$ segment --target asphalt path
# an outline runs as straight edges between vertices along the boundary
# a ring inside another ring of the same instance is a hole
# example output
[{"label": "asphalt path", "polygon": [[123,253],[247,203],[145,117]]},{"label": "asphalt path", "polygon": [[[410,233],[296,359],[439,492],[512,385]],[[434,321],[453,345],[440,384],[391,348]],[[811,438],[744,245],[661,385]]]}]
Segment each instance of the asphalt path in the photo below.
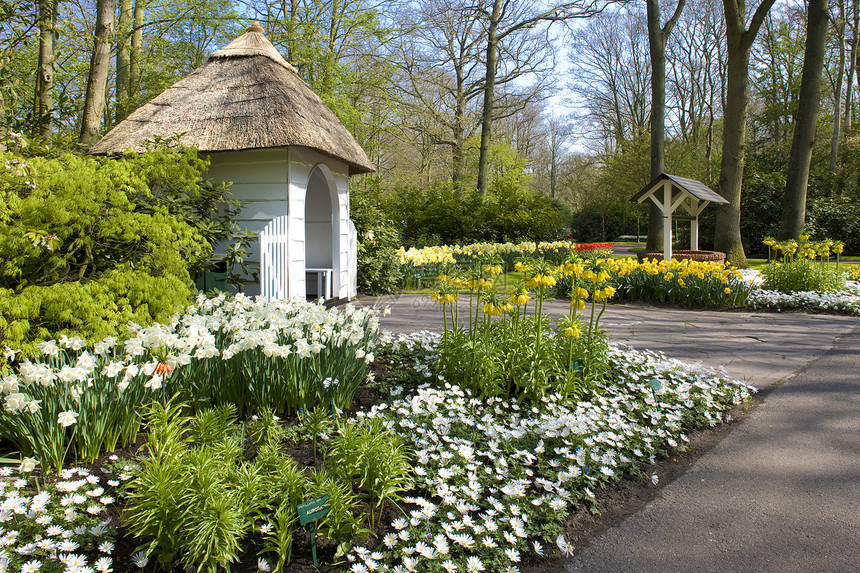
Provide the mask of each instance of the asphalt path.
[{"label": "asphalt path", "polygon": [[660,491],[656,499],[584,547],[559,571],[596,573],[701,572],[860,572],[860,328],[856,327],[836,340],[833,347],[767,394],[762,404],[728,433],[727,437],[695,463],[686,473]]},{"label": "asphalt path", "polygon": [[[701,457],[678,479],[662,486],[656,498],[639,511],[593,539],[558,569],[561,573],[736,572],[860,572],[860,321],[855,317],[793,313],[694,311],[641,304],[610,304],[602,322],[616,341],[641,349],[662,350],[671,358],[727,369],[734,378],[744,378],[763,390],[760,405],[732,428],[721,442]],[[399,295],[390,297],[360,297],[355,303],[391,308],[391,314],[381,319],[381,326],[395,332],[441,329],[440,309],[423,295]],[[553,302],[550,311],[565,312],[566,302]]]}]

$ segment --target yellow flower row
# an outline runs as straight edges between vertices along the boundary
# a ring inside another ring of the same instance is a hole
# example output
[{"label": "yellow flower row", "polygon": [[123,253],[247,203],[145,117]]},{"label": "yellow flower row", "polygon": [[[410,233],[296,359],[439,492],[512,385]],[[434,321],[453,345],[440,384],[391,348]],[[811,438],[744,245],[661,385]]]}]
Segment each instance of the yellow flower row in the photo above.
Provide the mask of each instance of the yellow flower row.
[{"label": "yellow flower row", "polygon": [[713,261],[699,261],[683,260],[657,261],[647,260],[641,263],[629,258],[609,261],[609,271],[622,277],[633,271],[644,271],[651,275],[663,275],[664,280],[669,281],[676,278],[680,280],[692,275],[700,279],[711,278],[718,278],[723,284],[727,282],[729,277],[742,278],[741,274],[736,267],[728,267],[721,263]]},{"label": "yellow flower row", "polygon": [[809,241],[809,235],[803,234],[799,236],[800,242],[794,239],[778,242],[772,238],[766,238],[763,243],[778,253],[782,258],[789,257],[813,259],[816,258],[828,258],[833,254],[838,255],[842,253],[844,249],[844,243],[827,239],[820,241]]},{"label": "yellow flower row", "polygon": [[428,264],[453,264],[458,262],[458,254],[460,259],[491,258],[504,254],[511,254],[530,255],[550,251],[566,250],[570,248],[570,241],[549,242],[499,243],[477,243],[463,246],[457,245],[433,246],[420,249],[412,248],[406,250],[401,247],[398,253],[401,264],[410,264],[417,266]]}]

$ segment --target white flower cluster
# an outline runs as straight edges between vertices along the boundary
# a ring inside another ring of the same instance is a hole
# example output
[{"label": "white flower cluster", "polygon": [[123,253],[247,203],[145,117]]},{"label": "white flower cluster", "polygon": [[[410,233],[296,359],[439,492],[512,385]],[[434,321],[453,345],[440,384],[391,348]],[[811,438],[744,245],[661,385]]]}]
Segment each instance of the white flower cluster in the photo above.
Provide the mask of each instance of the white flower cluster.
[{"label": "white flower cluster", "polygon": [[378,330],[378,319],[373,309],[347,305],[342,309],[327,309],[322,305],[299,298],[284,300],[253,299],[240,294],[230,297],[223,294],[211,299],[200,294],[196,305],[167,325],[158,325],[138,330],[136,336],[125,342],[126,353],[133,356],[144,354],[147,349],[168,348],[171,352],[171,366],[189,364],[193,358],[204,359],[218,356],[228,359],[244,351],[259,349],[266,356],[284,357],[293,354],[304,357],[319,353],[325,347],[341,347],[344,343],[359,344],[367,337],[368,330],[374,333]]},{"label": "white flower cluster", "polygon": [[860,283],[853,281],[846,281],[846,290],[835,292],[797,292],[788,294],[770,290],[756,289],[751,292],[747,301],[747,306],[758,309],[768,309],[799,308],[811,310],[830,310],[860,315]]},{"label": "white flower cluster", "polygon": [[[366,415],[383,418],[388,426],[410,440],[415,447],[417,485],[428,495],[408,498],[409,516],[393,521],[392,530],[382,538],[386,551],[372,552],[358,547],[352,555],[352,572],[385,571],[400,573],[442,569],[448,572],[517,571],[523,553],[533,551],[543,555],[542,540],[551,539],[548,533],[576,503],[594,501],[594,489],[687,440],[684,431],[688,426],[716,424],[730,407],[748,398],[753,388],[741,382],[726,380],[721,372],[688,366],[651,352],[641,353],[613,346],[609,355],[619,379],[605,386],[594,399],[572,405],[554,397],[538,407],[524,408],[514,401],[480,399],[448,383],[424,384],[414,392],[374,408]],[[561,536],[555,542],[564,556],[574,550]],[[427,344],[428,337],[424,334],[411,344]],[[659,392],[649,384],[650,379],[659,379]]]},{"label": "white flower cluster", "polygon": [[[100,483],[100,478],[81,468],[66,469],[61,472],[59,481],[55,483],[41,483],[35,490],[28,480],[21,478],[7,482],[14,475],[11,468],[0,468],[0,475],[8,479],[0,481],[0,572],[12,572],[33,573],[41,570],[62,571],[69,573],[108,573],[113,571],[113,551],[116,532],[106,510],[114,505],[115,499]],[[119,480],[110,480],[108,486],[119,486]]]},{"label": "white flower cluster", "polygon": [[17,157],[11,157],[7,155],[3,157],[3,161],[0,165],[11,176],[19,179],[21,184],[32,190],[36,190],[36,185],[32,175],[30,166],[25,159]]},{"label": "white flower cluster", "polygon": [[[251,299],[240,294],[230,298],[223,294],[211,299],[201,295],[196,304],[167,324],[158,324],[145,328],[130,323],[131,336],[121,346],[113,336],[98,343],[90,350],[80,338],[62,336],[59,341],[47,341],[37,345],[43,360],[35,363],[25,358],[16,365],[16,372],[0,379],[4,410],[0,416],[23,412],[38,413],[50,394],[44,390],[58,386],[80,406],[82,396],[90,387],[102,392],[102,386],[94,386],[94,380],[111,381],[119,393],[125,393],[131,384],[140,384],[153,391],[161,388],[165,372],[210,358],[227,360],[244,352],[260,351],[263,359],[273,356],[307,358],[320,353],[325,348],[354,347],[355,359],[373,362],[378,318],[375,310],[347,305],[342,310],[332,309],[300,299],[282,300]],[[56,422],[64,427],[75,425],[79,414],[74,409],[59,412]],[[19,353],[8,348],[4,354],[7,360],[14,359]]]}]

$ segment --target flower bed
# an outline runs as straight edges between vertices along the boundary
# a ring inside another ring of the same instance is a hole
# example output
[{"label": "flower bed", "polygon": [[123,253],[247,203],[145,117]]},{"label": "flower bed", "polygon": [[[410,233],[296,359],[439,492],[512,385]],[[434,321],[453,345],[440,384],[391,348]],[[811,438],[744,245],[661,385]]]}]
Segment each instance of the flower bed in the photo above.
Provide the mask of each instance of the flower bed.
[{"label": "flower bed", "polygon": [[[741,382],[729,382],[711,369],[689,367],[658,354],[611,346],[609,355],[614,375],[591,400],[571,404],[552,395],[541,405],[523,406],[515,400],[496,399],[484,400],[456,386],[431,380],[410,391],[396,386],[393,401],[375,406],[366,416],[384,420],[386,425],[409,439],[415,448],[417,488],[423,493],[408,498],[407,516],[393,521],[381,547],[354,550],[352,571],[518,571],[518,564],[527,554],[570,554],[572,549],[561,534],[563,520],[570,509],[595,502],[595,491],[625,475],[635,475],[644,463],[683,445],[691,428],[716,424],[723,420],[728,409],[748,398],[753,389]],[[400,338],[400,344],[424,348],[425,361],[416,361],[414,368],[426,376],[432,369],[435,336],[425,334]]]},{"label": "flower bed", "polygon": [[[148,403],[144,454],[104,488],[83,473],[79,494],[87,512],[101,520],[80,530],[82,537],[92,526],[110,536],[120,523],[104,519],[121,508],[122,525],[140,539],[117,538],[124,546],[141,545],[143,553],[113,555],[113,538],[38,546],[38,537],[60,535],[39,512],[17,511],[16,506],[33,508],[33,501],[16,502],[0,513],[0,522],[31,532],[8,538],[8,571],[154,570],[159,562],[168,566],[221,567],[240,562],[244,571],[263,552],[259,569],[293,570],[294,547],[308,551],[307,535],[297,524],[296,503],[316,496],[328,494],[331,512],[316,525],[325,561],[344,561],[352,571],[514,571],[525,557],[572,550],[561,534],[561,524],[571,508],[593,506],[597,490],[626,475],[636,475],[646,462],[684,445],[688,430],[721,422],[730,408],[748,398],[752,388],[711,370],[689,367],[662,357],[605,344],[591,375],[572,364],[559,374],[561,380],[589,378],[577,393],[557,392],[552,385],[528,398],[503,392],[481,396],[481,381],[471,390],[452,384],[438,374],[440,357],[447,352],[438,336],[418,335],[379,349],[393,360],[377,385],[389,398],[379,400],[355,420],[342,417],[314,370],[315,407],[280,421],[271,406],[254,405],[252,417],[242,417],[240,405],[230,401],[180,405],[181,394],[168,401],[166,390],[197,362],[216,358],[228,363],[244,353],[257,352],[261,363],[278,358],[278,348],[293,344],[289,357],[299,353],[297,341],[318,339],[325,349],[308,349],[304,361],[342,347],[363,365],[373,358],[363,337],[376,335],[375,319],[352,309],[337,316],[305,304],[256,302],[242,298],[204,301],[171,324],[141,329],[127,343],[94,350],[67,339],[52,356],[66,365],[42,364],[42,372],[81,367],[80,356],[98,356],[86,374],[114,387],[127,383],[121,372],[135,366],[124,390],[140,386]],[[578,321],[573,313],[566,328],[545,330],[539,320],[534,335],[546,337],[548,347],[560,342],[567,360],[588,347],[570,347],[567,333]],[[591,300],[607,301],[604,271],[587,265],[578,271]],[[42,420],[74,439],[94,414],[76,410],[73,415]],[[545,268],[537,263],[527,271],[539,292],[552,286]],[[213,367],[197,365],[198,387],[219,380]],[[50,381],[60,393],[43,397],[38,413],[67,390],[59,376]],[[73,519],[64,497],[51,520]],[[33,480],[20,481],[21,498],[32,498]],[[593,312],[585,331],[599,331],[599,317]],[[291,456],[293,451],[306,451],[302,466]],[[35,381],[16,380],[23,394]],[[474,324],[476,335],[493,321]],[[20,471],[31,472],[34,464],[27,460]]]},{"label": "flower bed", "polygon": [[2,379],[2,395],[6,406],[0,413],[0,436],[13,443],[22,455],[35,457],[44,471],[61,468],[67,455],[85,461],[94,461],[100,452],[132,443],[140,430],[139,411],[150,402],[175,395],[197,410],[214,405],[231,403],[243,414],[269,406],[277,412],[295,412],[322,399],[343,410],[348,406],[359,383],[365,379],[373,358],[378,321],[372,309],[331,310],[302,300],[280,301],[255,301],[240,295],[230,299],[222,295],[211,300],[201,295],[196,304],[169,324],[133,329],[133,336],[121,344],[113,337],[88,348],[81,339],[64,337],[40,344],[39,362],[9,350],[5,359],[15,365]]},{"label": "flower bed", "polygon": [[860,282],[854,281],[846,281],[844,289],[840,291],[818,292],[804,292],[782,293],[778,291],[759,288],[752,291],[746,304],[751,308],[776,310],[789,309],[803,309],[811,311],[829,311],[860,315]]}]

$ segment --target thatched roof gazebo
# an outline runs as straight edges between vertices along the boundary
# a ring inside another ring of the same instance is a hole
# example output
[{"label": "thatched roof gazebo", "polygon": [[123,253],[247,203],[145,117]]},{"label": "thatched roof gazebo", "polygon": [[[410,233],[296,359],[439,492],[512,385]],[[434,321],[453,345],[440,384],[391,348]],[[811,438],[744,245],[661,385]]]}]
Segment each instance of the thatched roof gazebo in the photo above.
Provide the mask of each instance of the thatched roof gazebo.
[{"label": "thatched roof gazebo", "polygon": [[251,258],[261,264],[261,279],[257,288],[249,281],[246,292],[276,297],[317,294],[336,299],[355,295],[354,227],[349,219],[348,177],[375,171],[374,165],[346,128],[266,38],[256,21],[245,34],[211,55],[203,65],[130,115],[88,151],[94,154],[116,154],[128,149],[143,152],[151,140],[179,135],[179,142],[210,156],[210,178],[233,182],[233,195],[247,203],[238,223],[260,233],[260,241]]}]

